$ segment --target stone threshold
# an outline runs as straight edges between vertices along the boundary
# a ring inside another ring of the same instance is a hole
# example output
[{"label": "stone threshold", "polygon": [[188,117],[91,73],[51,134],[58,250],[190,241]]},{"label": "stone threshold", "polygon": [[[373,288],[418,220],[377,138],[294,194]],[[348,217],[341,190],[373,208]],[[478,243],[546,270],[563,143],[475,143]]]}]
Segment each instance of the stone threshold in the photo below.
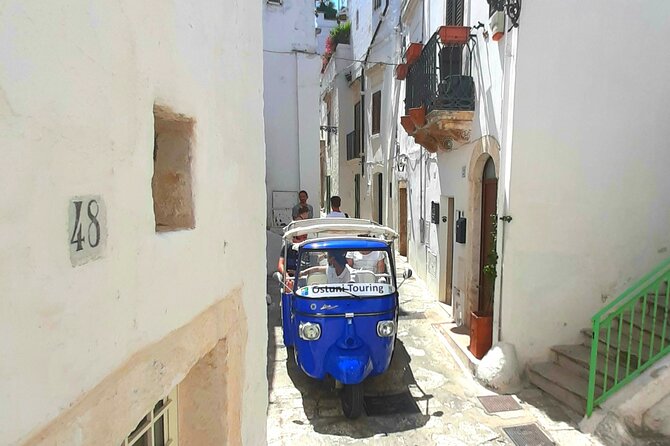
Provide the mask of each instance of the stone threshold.
[{"label": "stone threshold", "polygon": [[458,326],[453,320],[451,310],[451,306],[443,303],[439,303],[439,307],[448,315],[448,322],[433,324],[433,327],[442,335],[451,354],[458,360],[465,370],[468,370],[473,376],[480,362],[468,349],[470,342],[469,330],[464,326]]}]

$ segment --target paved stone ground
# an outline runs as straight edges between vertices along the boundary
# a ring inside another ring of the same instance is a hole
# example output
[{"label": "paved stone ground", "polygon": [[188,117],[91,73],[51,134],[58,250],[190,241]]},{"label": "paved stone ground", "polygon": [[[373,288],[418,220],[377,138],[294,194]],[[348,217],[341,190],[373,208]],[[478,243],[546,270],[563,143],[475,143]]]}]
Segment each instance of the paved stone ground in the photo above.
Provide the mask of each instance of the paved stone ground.
[{"label": "paved stone ground", "polygon": [[[282,343],[278,284],[268,279],[268,289],[273,301],[268,307],[268,378],[269,384],[268,445],[345,445],[350,444],[401,445],[514,445],[502,427],[536,423],[558,445],[601,445],[598,441],[576,429],[577,416],[538,389],[528,388],[516,395],[523,409],[496,415],[486,413],[477,396],[494,394],[478,384],[451,353],[447,342],[432,325],[451,321],[447,307],[434,301],[420,280],[411,278],[400,289],[400,318],[395,352],[389,372],[365,381],[365,395],[390,395],[410,391],[419,413],[378,416],[363,416],[356,420],[349,420],[342,415],[339,396],[332,383],[316,381],[306,376],[296,365],[293,357],[287,358],[287,350]],[[404,269],[403,259],[399,258],[398,267]]]}]

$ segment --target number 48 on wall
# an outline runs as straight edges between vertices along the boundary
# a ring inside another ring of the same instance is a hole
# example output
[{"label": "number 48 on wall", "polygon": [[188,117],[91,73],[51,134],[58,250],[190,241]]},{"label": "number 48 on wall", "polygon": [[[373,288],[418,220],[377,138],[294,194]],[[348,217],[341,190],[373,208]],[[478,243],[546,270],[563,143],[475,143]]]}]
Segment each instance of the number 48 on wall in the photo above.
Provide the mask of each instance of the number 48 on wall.
[{"label": "number 48 on wall", "polygon": [[99,196],[80,196],[71,198],[68,211],[69,217],[69,233],[70,259],[73,266],[78,266],[101,257],[102,255],[106,238],[106,214],[103,199]]}]

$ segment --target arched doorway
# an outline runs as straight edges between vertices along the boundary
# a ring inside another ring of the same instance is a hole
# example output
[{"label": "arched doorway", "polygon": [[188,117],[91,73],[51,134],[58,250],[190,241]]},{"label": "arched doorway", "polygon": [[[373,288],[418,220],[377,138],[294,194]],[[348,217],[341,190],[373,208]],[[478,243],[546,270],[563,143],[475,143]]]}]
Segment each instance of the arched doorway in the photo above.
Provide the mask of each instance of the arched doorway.
[{"label": "arched doorway", "polygon": [[479,287],[478,310],[481,314],[493,315],[493,301],[497,262],[496,243],[497,215],[497,180],[494,161],[490,156],[485,165],[482,176],[481,189],[481,218],[479,280]]}]

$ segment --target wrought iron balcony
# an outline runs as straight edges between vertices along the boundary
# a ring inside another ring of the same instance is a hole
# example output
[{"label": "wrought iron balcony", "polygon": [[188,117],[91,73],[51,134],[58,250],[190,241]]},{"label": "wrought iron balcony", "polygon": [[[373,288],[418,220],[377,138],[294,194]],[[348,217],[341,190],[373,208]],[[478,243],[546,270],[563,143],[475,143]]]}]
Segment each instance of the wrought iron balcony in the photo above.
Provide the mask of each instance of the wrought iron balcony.
[{"label": "wrought iron balcony", "polygon": [[409,134],[415,137],[416,141],[432,152],[440,148],[447,150],[453,147],[454,142],[468,142],[475,108],[475,87],[471,72],[472,57],[475,40],[469,36],[468,28],[464,29],[465,33],[464,43],[454,43],[442,33],[448,31],[444,26],[440,31],[436,32],[425,45],[417,61],[410,65],[406,79],[405,115],[402,120],[403,125]]},{"label": "wrought iron balcony", "polygon": [[354,130],[346,135],[346,144],[347,160],[357,159],[361,157],[360,148],[360,134],[359,130]]}]

